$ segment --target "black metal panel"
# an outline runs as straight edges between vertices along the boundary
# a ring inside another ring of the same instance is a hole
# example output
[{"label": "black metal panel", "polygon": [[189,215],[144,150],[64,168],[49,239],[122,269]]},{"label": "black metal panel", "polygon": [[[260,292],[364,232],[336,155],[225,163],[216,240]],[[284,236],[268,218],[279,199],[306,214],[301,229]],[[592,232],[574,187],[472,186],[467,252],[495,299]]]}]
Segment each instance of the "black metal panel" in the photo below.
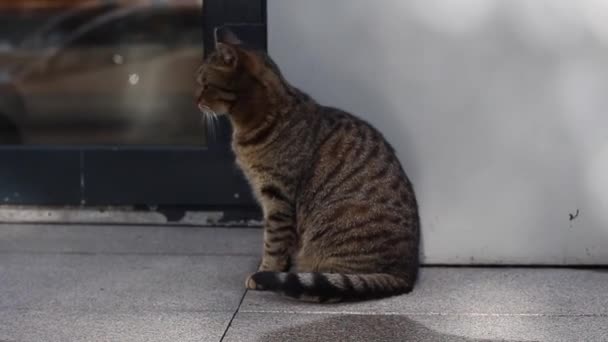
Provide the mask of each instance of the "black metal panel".
[{"label": "black metal panel", "polygon": [[253,206],[254,202],[243,176],[234,164],[234,158],[223,150],[211,151],[202,151],[198,149],[120,149],[104,149],[84,151],[84,198],[87,205],[116,205],[127,204],[220,206]]},{"label": "black metal panel", "polygon": [[261,23],[266,21],[266,1],[236,0],[230,1],[221,1],[224,7],[222,16],[226,23],[232,22],[237,23]]},{"label": "black metal panel", "polygon": [[213,47],[215,43],[213,34],[215,27],[219,26],[225,23],[222,17],[223,13],[223,4],[222,0],[213,0],[209,1],[204,1],[203,10],[203,37],[205,50],[205,54],[209,53],[209,49]]},{"label": "black metal panel", "polygon": [[[234,157],[230,149],[231,131],[227,120],[223,117],[217,139],[209,148],[152,146],[143,147],[105,146],[24,147],[7,145],[0,147],[0,203],[43,205],[131,205],[136,204],[190,207],[211,207],[224,210],[255,213],[257,208],[246,180],[234,164]],[[214,47],[213,34],[215,27],[227,24],[249,44],[266,50],[266,0],[205,0],[203,10],[203,25],[206,53]]]},{"label": "black metal panel", "polygon": [[9,148],[1,147],[0,152],[0,203],[17,204],[35,204],[44,205],[67,204],[79,204],[81,196],[80,184],[81,180],[80,171],[80,151],[56,149],[51,150],[25,147]]},{"label": "black metal panel", "polygon": [[[263,49],[267,48],[266,35],[266,10],[267,4],[266,0],[232,0],[228,1],[224,0],[205,0],[203,9],[204,23],[204,42],[207,54],[215,46],[214,37],[212,33],[216,27],[231,24],[237,24],[233,26],[240,26],[235,31],[248,43]],[[260,33],[253,39],[249,34],[248,30],[244,24],[249,24],[250,29]]]}]

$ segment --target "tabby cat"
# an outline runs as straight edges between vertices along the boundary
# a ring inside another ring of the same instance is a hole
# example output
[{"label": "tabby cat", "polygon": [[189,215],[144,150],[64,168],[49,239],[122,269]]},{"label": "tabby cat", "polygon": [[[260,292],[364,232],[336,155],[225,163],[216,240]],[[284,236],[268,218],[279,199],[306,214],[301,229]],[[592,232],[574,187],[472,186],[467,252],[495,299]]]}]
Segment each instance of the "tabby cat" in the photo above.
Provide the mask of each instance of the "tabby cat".
[{"label": "tabby cat", "polygon": [[285,80],[277,66],[265,53],[246,47],[229,29],[221,28],[216,31],[216,48],[199,69],[197,79],[201,86],[197,94],[198,107],[206,114],[227,114],[234,128],[232,145],[239,166],[243,171],[263,209],[264,219],[264,241],[262,261],[258,271],[245,280],[247,289],[273,291],[305,301],[324,302],[351,301],[385,297],[409,292],[413,289],[418,270],[419,218],[414,191],[392,148],[382,135],[368,123],[342,110],[320,105]]}]

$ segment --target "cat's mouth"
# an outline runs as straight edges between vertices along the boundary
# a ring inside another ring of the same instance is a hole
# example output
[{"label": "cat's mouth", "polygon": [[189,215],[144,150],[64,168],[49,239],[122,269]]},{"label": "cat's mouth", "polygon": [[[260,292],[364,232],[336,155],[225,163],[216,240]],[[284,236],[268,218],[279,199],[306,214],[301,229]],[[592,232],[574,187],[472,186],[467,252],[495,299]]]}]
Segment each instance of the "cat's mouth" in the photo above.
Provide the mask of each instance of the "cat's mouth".
[{"label": "cat's mouth", "polygon": [[200,112],[203,113],[208,112],[206,111],[211,111],[211,108],[203,103],[203,89],[201,88],[197,91],[196,98],[196,103]]},{"label": "cat's mouth", "polygon": [[217,112],[216,112],[210,107],[200,102],[198,104],[198,108],[202,115],[206,118],[210,117],[215,119],[219,116]]},{"label": "cat's mouth", "polygon": [[198,102],[198,107],[199,111],[203,114],[207,114],[214,113],[212,109],[208,106],[200,102]]}]

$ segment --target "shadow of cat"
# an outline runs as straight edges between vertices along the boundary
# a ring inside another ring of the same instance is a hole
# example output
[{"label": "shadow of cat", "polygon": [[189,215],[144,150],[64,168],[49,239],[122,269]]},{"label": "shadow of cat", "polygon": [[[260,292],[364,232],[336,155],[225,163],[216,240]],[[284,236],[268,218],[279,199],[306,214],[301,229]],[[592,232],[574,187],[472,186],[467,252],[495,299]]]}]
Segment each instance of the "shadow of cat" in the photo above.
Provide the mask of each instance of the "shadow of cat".
[{"label": "shadow of cat", "polygon": [[321,320],[285,328],[268,333],[258,339],[259,342],[310,341],[331,341],[342,342],[355,341],[359,342],[384,341],[390,342],[405,341],[446,342],[494,342],[507,340],[476,339],[441,333],[431,329],[405,316],[395,315],[338,315]]}]

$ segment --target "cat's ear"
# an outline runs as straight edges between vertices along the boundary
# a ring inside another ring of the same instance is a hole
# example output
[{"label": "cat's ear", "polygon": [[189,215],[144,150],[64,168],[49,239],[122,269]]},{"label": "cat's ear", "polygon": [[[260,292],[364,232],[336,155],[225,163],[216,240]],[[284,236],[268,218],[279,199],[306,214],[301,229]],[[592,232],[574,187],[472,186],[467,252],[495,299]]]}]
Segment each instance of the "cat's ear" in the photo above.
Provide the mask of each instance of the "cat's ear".
[{"label": "cat's ear", "polygon": [[242,44],[242,41],[228,28],[224,26],[219,26],[221,27],[216,27],[214,31],[215,45],[224,65],[231,67],[236,67],[239,61],[237,60],[239,59],[238,46]]},{"label": "cat's ear", "polygon": [[215,27],[214,36],[216,45],[220,43],[232,45],[240,45],[243,43],[234,32],[225,26]]},{"label": "cat's ear", "polygon": [[239,56],[238,52],[235,47],[224,43],[216,43],[216,49],[224,66],[232,68],[236,68],[238,64],[239,60]]}]

